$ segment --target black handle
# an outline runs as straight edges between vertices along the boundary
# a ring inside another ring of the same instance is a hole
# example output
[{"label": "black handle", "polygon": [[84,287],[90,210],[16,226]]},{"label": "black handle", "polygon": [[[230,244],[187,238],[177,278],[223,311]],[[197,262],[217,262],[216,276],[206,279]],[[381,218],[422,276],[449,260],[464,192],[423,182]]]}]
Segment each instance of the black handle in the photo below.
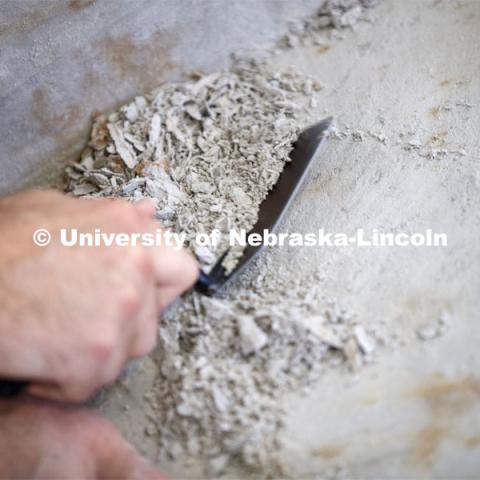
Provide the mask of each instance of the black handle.
[{"label": "black handle", "polygon": [[16,380],[4,379],[0,381],[0,398],[10,398],[15,397],[21,395],[25,391],[29,384],[29,382],[21,380]]},{"label": "black handle", "polygon": [[212,282],[211,278],[207,274],[202,271],[200,271],[200,273],[194,288],[201,293],[208,295],[211,294]]}]

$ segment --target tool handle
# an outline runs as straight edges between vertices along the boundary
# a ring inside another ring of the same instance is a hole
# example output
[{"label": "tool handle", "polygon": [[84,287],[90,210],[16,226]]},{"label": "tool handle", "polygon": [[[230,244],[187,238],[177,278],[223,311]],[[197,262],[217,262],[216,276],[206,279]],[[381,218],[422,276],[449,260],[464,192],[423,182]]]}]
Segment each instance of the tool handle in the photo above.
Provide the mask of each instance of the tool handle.
[{"label": "tool handle", "polygon": [[0,398],[10,398],[15,397],[21,395],[25,391],[29,384],[28,381],[8,379],[0,379]]},{"label": "tool handle", "polygon": [[198,291],[205,294],[208,294],[211,287],[212,282],[210,278],[207,274],[202,271],[200,271],[199,276],[195,285],[194,288]]}]

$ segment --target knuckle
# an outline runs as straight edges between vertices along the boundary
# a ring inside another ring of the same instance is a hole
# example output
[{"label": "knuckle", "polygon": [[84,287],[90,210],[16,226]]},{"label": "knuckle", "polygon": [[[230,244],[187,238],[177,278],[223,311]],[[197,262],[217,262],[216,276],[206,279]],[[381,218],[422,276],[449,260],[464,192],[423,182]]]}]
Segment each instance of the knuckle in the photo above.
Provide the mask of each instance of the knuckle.
[{"label": "knuckle", "polygon": [[93,359],[96,366],[101,368],[106,365],[109,361],[113,353],[116,343],[114,335],[104,332],[102,332],[91,342],[90,349],[91,358]]},{"label": "knuckle", "polygon": [[[117,348],[121,348],[119,339],[112,335],[105,334],[97,339],[92,346],[91,351],[91,356],[95,370],[94,375],[90,372],[87,380],[85,383],[86,390],[79,393],[87,399],[97,389],[101,386],[110,383],[120,374],[123,364],[124,357],[118,353]],[[85,397],[85,391],[87,394]]]},{"label": "knuckle", "polygon": [[154,266],[153,259],[144,248],[138,247],[133,247],[130,251],[130,259],[132,266],[136,272],[140,273],[143,278],[153,276],[154,272]]},{"label": "knuckle", "polygon": [[141,297],[138,291],[131,290],[123,292],[119,295],[118,304],[119,314],[120,318],[128,319],[135,316],[140,311],[141,307]]}]

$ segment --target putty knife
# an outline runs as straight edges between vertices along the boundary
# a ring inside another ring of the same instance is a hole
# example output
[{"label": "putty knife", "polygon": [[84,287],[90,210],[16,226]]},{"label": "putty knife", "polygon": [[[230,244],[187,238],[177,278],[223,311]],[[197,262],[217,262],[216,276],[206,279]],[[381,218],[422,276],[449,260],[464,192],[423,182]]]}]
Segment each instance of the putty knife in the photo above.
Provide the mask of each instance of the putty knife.
[{"label": "putty knife", "polygon": [[[281,219],[298,192],[306,177],[316,152],[327,134],[332,122],[332,117],[329,117],[301,132],[290,154],[290,161],[286,163],[276,183],[260,206],[258,220],[249,234],[256,233],[263,235],[264,229],[272,232]],[[262,242],[259,246],[247,245],[234,270],[227,275],[222,265],[224,259],[228,251],[219,259],[208,274],[202,272],[195,286],[196,290],[208,295],[212,295],[243,270],[247,265],[264,246]]]},{"label": "putty knife", "polygon": [[[285,166],[274,186],[260,206],[257,223],[248,234],[255,233],[263,234],[265,229],[271,232],[279,222],[288,208],[304,181],[316,152],[327,134],[333,119],[329,117],[301,132],[290,154],[290,161]],[[226,283],[239,274],[263,247],[261,243],[259,246],[248,245],[234,270],[227,275],[222,265],[224,259],[228,251],[219,259],[208,274],[201,272],[195,287],[196,290],[209,295],[213,294],[223,287]],[[22,393],[30,382],[17,380],[0,380],[0,397],[13,397]]]}]

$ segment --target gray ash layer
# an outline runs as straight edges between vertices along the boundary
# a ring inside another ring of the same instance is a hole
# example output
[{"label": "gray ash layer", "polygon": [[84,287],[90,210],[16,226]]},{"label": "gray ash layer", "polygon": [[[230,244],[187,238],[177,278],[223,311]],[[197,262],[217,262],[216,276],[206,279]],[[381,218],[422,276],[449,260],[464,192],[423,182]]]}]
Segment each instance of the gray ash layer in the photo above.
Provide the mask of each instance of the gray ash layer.
[{"label": "gray ash layer", "polygon": [[[186,82],[165,84],[144,97],[139,97],[111,115],[97,117],[93,125],[90,143],[79,162],[68,167],[69,189],[74,195],[125,197],[135,201],[150,197],[156,202],[158,219],[166,228],[187,234],[187,241],[206,269],[227,249],[229,230],[251,229],[257,220],[258,207],[278,179],[302,124],[301,116],[306,110],[306,101],[321,87],[313,79],[301,77],[293,72],[271,73],[251,61],[224,72],[215,73]],[[225,234],[216,247],[210,248],[193,245],[197,233],[210,234],[215,229]],[[233,268],[242,251],[242,247],[234,247],[223,262],[227,270]]]},{"label": "gray ash layer", "polygon": [[[160,328],[160,344],[158,352],[159,375],[153,388],[147,396],[153,411],[151,430],[159,439],[159,465],[168,460],[181,461],[186,458],[206,459],[210,475],[218,475],[230,462],[239,463],[255,472],[277,476],[289,475],[279,454],[278,433],[282,426],[282,403],[278,399],[289,392],[303,390],[314,384],[325,369],[342,366],[354,369],[371,360],[376,343],[384,343],[378,332],[365,332],[353,313],[339,307],[336,302],[322,295],[319,277],[290,280],[262,278],[262,273],[268,270],[268,264],[260,261],[256,268],[260,274],[250,281],[243,277],[244,286],[235,288],[224,298],[209,298],[193,293],[169,311],[162,320]],[[363,349],[367,342],[370,350],[367,354]]]},{"label": "gray ash layer", "polygon": [[[144,432],[158,440],[160,465],[166,458],[178,464],[199,459],[209,475],[216,476],[233,463],[238,463],[254,472],[278,477],[288,475],[279,453],[279,432],[282,427],[282,398],[290,392],[306,389],[328,368],[337,367],[355,369],[373,359],[377,346],[392,342],[393,333],[384,331],[381,326],[365,328],[356,316],[322,295],[321,273],[313,278],[302,278],[298,271],[286,271],[280,276],[270,275],[275,266],[260,258],[223,298],[206,298],[192,292],[171,307],[162,318],[159,331],[159,349],[154,353],[159,368],[154,386],[146,395],[152,410]],[[206,270],[225,251],[226,238],[214,249],[194,247],[193,238],[198,233],[218,229],[225,234],[232,229],[250,229],[256,221],[259,205],[277,180],[299,131],[310,123],[309,107],[317,102],[320,83],[295,72],[272,72],[257,62],[242,62],[228,70],[177,83],[166,83],[147,95],[138,97],[115,113],[97,117],[93,125],[90,142],[80,161],[67,167],[68,190],[77,196],[126,198],[132,201],[150,198],[156,202],[158,220],[166,227],[178,233],[186,233],[192,249]],[[285,47],[306,41],[318,42],[320,30],[350,26],[361,17],[366,1],[327,1],[320,14],[292,28],[284,41]],[[226,269],[232,269],[242,251],[232,251],[225,263]]]}]

